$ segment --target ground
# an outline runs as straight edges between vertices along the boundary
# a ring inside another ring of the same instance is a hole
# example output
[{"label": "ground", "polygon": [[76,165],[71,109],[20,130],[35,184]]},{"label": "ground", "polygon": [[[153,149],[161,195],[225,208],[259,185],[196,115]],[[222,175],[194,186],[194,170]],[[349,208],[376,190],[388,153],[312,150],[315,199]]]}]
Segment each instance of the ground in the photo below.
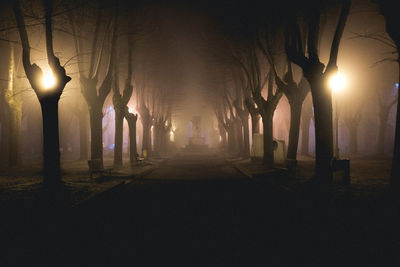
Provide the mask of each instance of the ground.
[{"label": "ground", "polygon": [[2,196],[5,191],[14,197],[3,198],[4,216],[0,223],[1,240],[6,256],[1,258],[5,265],[99,266],[310,266],[400,266],[399,210],[386,195],[390,163],[386,161],[353,161],[351,170],[352,184],[349,188],[336,183],[334,192],[328,203],[320,203],[309,190],[307,179],[312,171],[312,160],[302,159],[299,166],[297,179],[289,179],[279,175],[273,179],[251,179],[246,175],[248,171],[259,172],[263,169],[254,163],[212,153],[204,155],[182,153],[155,165],[151,172],[144,173],[99,194],[95,194],[77,204],[51,205],[38,195],[28,200],[3,187]]}]

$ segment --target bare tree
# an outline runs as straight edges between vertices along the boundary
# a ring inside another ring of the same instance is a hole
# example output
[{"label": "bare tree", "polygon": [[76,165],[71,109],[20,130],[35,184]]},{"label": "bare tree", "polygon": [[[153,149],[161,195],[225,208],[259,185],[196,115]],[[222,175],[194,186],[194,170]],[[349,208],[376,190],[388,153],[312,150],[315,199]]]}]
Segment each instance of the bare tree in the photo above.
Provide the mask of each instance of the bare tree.
[{"label": "bare tree", "polygon": [[302,155],[304,155],[308,156],[309,154],[309,137],[311,120],[313,119],[313,111],[312,100],[311,95],[308,95],[303,103],[301,115],[301,126],[300,124],[302,137],[301,140],[301,148],[300,150]]},{"label": "bare tree", "polygon": [[264,54],[268,61],[272,69],[274,76],[275,82],[279,89],[284,93],[287,98],[289,102],[290,108],[290,120],[289,141],[287,153],[287,158],[290,160],[296,160],[298,146],[300,123],[302,107],[304,100],[309,92],[309,87],[307,81],[302,77],[299,83],[296,83],[294,79],[294,74],[292,69],[291,62],[287,62],[287,69],[282,79],[278,74],[276,68],[275,60],[273,55],[271,46],[270,41],[268,38],[268,34],[264,33],[264,37],[265,41],[263,42],[259,38],[259,46],[261,50]]},{"label": "bare tree", "polygon": [[35,64],[31,64],[30,57],[30,48],[29,41],[22,12],[18,1],[13,1],[13,8],[23,49],[23,64],[26,75],[40,103],[42,111],[43,126],[44,178],[44,183],[48,185],[56,184],[61,182],[60,163],[59,138],[58,111],[58,106],[59,100],[65,86],[71,79],[66,73],[59,60],[54,54],[52,28],[52,14],[53,10],[52,1],[47,0],[43,1],[45,10],[46,49],[48,62],[56,81],[54,86],[46,90],[41,80],[43,73],[41,69]]},{"label": "bare tree", "polygon": [[293,21],[287,28],[286,33],[286,52],[289,60],[302,68],[304,76],[310,84],[313,101],[315,121],[316,155],[315,174],[317,179],[326,189],[330,189],[331,180],[332,180],[331,162],[333,158],[333,140],[332,117],[332,95],[328,85],[328,79],[338,70],[337,61],[339,46],[349,12],[350,6],[350,0],[343,0],[340,15],[331,46],[329,60],[326,66],[320,61],[318,47],[319,42],[321,7],[319,3],[315,3],[312,9],[311,8],[308,15],[307,32],[307,56],[306,56],[301,33],[297,21]]},{"label": "bare tree", "polygon": [[0,96],[1,108],[3,109],[0,116],[0,120],[2,124],[1,154],[3,164],[11,166],[16,166],[20,164],[20,137],[22,114],[22,106],[21,89],[17,83],[16,76],[17,68],[16,68],[14,43],[8,41],[10,54],[9,61],[7,88],[1,91]]},{"label": "bare tree", "polygon": [[[381,42],[385,43],[394,49],[397,56],[395,60],[398,64],[399,69],[398,70],[399,74],[398,78],[400,82],[400,59],[399,55],[400,43],[400,31],[398,27],[398,10],[396,1],[386,0],[376,0],[379,5],[381,14],[384,16],[386,23],[386,31],[389,35],[392,40],[388,40],[387,38],[378,38]],[[394,145],[394,149],[392,162],[391,179],[391,188],[393,189],[394,195],[398,196],[398,192],[400,192],[400,126],[400,105],[397,105],[396,120],[395,136]],[[386,60],[393,61],[393,57],[388,59],[383,59]]]},{"label": "bare tree", "polygon": [[150,88],[148,81],[147,71],[146,69],[142,69],[139,76],[136,72],[135,82],[137,91],[137,107],[143,127],[142,148],[142,154],[145,158],[151,155],[151,134],[152,120],[152,116],[148,107],[149,105],[149,101],[148,92]]},{"label": "bare tree", "polygon": [[[123,132],[123,120],[126,115],[126,108],[129,101],[132,95],[133,89],[131,84],[132,70],[132,62],[131,64],[132,56],[132,48],[130,42],[128,45],[128,76],[125,83],[123,93],[121,96],[119,85],[119,77],[117,68],[115,63],[114,81],[113,92],[113,102],[115,113],[115,136],[114,159],[114,168],[121,168],[123,163],[122,160],[122,156]],[[134,136],[137,134],[133,132]]]},{"label": "bare tree", "polygon": [[[107,33],[104,33],[100,46],[100,51],[96,54],[100,35],[101,23],[104,17],[102,9],[99,9],[97,14],[89,59],[89,70],[87,74],[84,73],[83,58],[83,46],[82,41],[79,37],[79,27],[77,27],[76,22],[71,14],[69,16],[72,32],[73,32],[75,48],[78,60],[79,78],[82,94],[89,107],[90,126],[91,134],[91,160],[95,159],[100,160],[101,164],[100,169],[103,165],[103,149],[102,120],[103,116],[102,109],[106,98],[111,90],[112,84],[112,74],[115,54],[115,50],[117,22],[117,9],[115,14],[111,40],[111,52],[107,72],[99,88],[97,88],[99,77],[99,70],[104,54],[104,49]],[[106,29],[110,28],[108,25]]]},{"label": "bare tree", "polygon": [[239,70],[237,74],[233,70],[232,74],[235,88],[235,92],[236,96],[234,102],[233,100],[233,105],[235,108],[237,116],[240,119],[241,125],[238,130],[239,131],[239,135],[241,139],[239,140],[240,144],[240,153],[242,157],[247,158],[250,156],[250,150],[249,129],[249,125],[248,121],[249,117],[249,111],[245,103],[245,99],[250,97],[250,91],[247,87],[246,80],[242,72]]}]

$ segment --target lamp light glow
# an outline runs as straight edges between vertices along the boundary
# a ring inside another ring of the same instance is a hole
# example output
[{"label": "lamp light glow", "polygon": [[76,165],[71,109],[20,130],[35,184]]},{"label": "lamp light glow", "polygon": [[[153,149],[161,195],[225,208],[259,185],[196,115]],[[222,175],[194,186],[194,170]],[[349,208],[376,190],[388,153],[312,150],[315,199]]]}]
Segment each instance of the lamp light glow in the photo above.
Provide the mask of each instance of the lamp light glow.
[{"label": "lamp light glow", "polygon": [[347,78],[342,74],[338,72],[330,78],[329,83],[330,88],[331,88],[334,93],[340,92],[346,87],[347,83]]},{"label": "lamp light glow", "polygon": [[45,89],[46,89],[50,88],[54,86],[56,82],[56,80],[53,74],[50,69],[50,71],[46,72],[43,73],[42,79],[42,83]]}]

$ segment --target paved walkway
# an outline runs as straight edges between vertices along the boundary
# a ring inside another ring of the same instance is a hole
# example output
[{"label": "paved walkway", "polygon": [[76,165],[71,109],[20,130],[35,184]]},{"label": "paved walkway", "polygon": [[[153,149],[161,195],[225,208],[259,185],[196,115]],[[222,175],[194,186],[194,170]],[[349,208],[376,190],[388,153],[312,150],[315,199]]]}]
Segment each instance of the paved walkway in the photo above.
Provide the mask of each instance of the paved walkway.
[{"label": "paved walkway", "polygon": [[222,158],[212,154],[204,156],[183,154],[161,164],[157,170],[86,205],[74,209],[40,213],[19,222],[18,228],[6,236],[10,239],[6,253],[10,262],[19,264],[28,262],[32,265],[51,262],[56,266],[250,266],[365,266],[374,261],[378,263],[383,259],[394,262],[398,248],[397,237],[392,230],[398,221],[383,217],[383,213],[372,213],[370,207],[364,215],[358,215],[353,211],[364,212],[360,208],[355,209],[342,202],[339,210],[319,210],[307,199],[300,199],[276,186],[265,183],[257,183],[245,176]]}]

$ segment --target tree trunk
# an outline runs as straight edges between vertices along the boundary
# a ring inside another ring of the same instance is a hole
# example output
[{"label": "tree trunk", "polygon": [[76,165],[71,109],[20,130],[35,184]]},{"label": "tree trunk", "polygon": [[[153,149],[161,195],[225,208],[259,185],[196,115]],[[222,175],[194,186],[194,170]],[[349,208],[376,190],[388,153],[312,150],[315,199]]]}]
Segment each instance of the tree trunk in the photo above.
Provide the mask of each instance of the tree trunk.
[{"label": "tree trunk", "polygon": [[10,149],[12,149],[10,146],[11,133],[10,129],[11,129],[11,113],[8,106],[2,98],[0,109],[1,108],[0,112],[1,120],[1,133],[0,154],[0,162],[1,166],[9,166],[9,154]]},{"label": "tree trunk", "polygon": [[291,114],[290,123],[289,142],[288,146],[287,157],[289,159],[296,159],[298,146],[299,137],[300,123],[302,105],[301,101],[300,103],[295,101],[290,101],[290,110]]},{"label": "tree trunk", "polygon": [[244,146],[243,129],[242,124],[240,118],[236,117],[234,121],[235,129],[235,134],[236,138],[235,143],[236,141],[237,153],[238,151],[240,155],[242,155],[244,150]]},{"label": "tree trunk", "polygon": [[221,146],[224,150],[226,148],[227,144],[226,136],[226,132],[225,128],[221,125],[219,123],[218,127],[221,138]]},{"label": "tree trunk", "polygon": [[93,106],[89,107],[90,120],[91,138],[91,160],[98,159],[101,161],[100,167],[103,168],[103,144],[102,142],[103,136],[102,121],[103,117],[102,110],[101,106]]},{"label": "tree trunk", "polygon": [[79,116],[79,124],[80,132],[79,136],[80,144],[80,155],[79,159],[82,160],[87,160],[88,156],[88,143],[87,124],[88,122],[86,113]]},{"label": "tree trunk", "polygon": [[114,150],[114,168],[121,168],[123,165],[122,155],[123,149],[123,128],[124,112],[125,111],[118,108],[115,108],[115,128],[114,145],[115,143]]},{"label": "tree trunk", "polygon": [[244,143],[242,156],[245,158],[251,157],[250,156],[250,146],[249,133],[248,114],[245,116],[241,117],[241,120],[243,128],[243,141]]},{"label": "tree trunk", "polygon": [[159,126],[158,123],[156,123],[153,128],[153,146],[152,151],[153,155],[158,155],[159,150],[160,132]]},{"label": "tree trunk", "polygon": [[273,112],[268,111],[262,116],[263,126],[263,146],[264,150],[263,163],[268,167],[273,167],[274,163],[274,157],[273,136]]},{"label": "tree trunk", "polygon": [[16,166],[20,164],[20,135],[21,131],[22,111],[22,101],[19,94],[20,92],[16,90],[15,77],[16,77],[15,72],[14,47],[11,43],[10,50],[10,54],[9,71],[8,75],[9,79],[8,84],[7,94],[9,109],[11,117],[10,124],[10,139],[9,162],[10,166]]},{"label": "tree trunk", "polygon": [[234,125],[234,123],[233,123],[229,126],[228,133],[228,146],[229,152],[234,153],[236,152],[236,144],[237,146],[236,139],[236,133]]},{"label": "tree trunk", "polygon": [[384,156],[384,144],[387,126],[389,111],[386,107],[381,107],[381,109],[379,113],[379,121],[378,136],[376,152],[377,156]]},{"label": "tree trunk", "polygon": [[315,128],[316,159],[315,170],[315,174],[318,182],[328,187],[325,188],[330,188],[332,178],[331,163],[333,156],[333,131],[332,108],[332,97],[331,92],[325,83],[326,79],[319,77],[316,82],[310,82],[314,108]]},{"label": "tree trunk", "polygon": [[8,70],[8,84],[7,89],[2,90],[1,95],[1,104],[3,108],[1,117],[2,127],[2,140],[1,146],[2,164],[9,166],[18,166],[20,163],[20,135],[21,131],[22,109],[22,102],[18,90],[16,90],[15,79],[15,71],[14,48],[13,44],[10,44],[10,54]]},{"label": "tree trunk", "polygon": [[15,103],[11,109],[11,122],[10,143],[10,155],[9,153],[10,158],[9,162],[10,166],[17,166],[19,165],[21,160],[20,157],[20,141],[21,127],[22,113],[21,106],[16,103]]},{"label": "tree trunk", "polygon": [[151,124],[150,120],[142,118],[143,128],[143,134],[142,149],[142,153],[146,150],[147,156],[150,156],[151,150]]},{"label": "tree trunk", "polygon": [[137,161],[136,155],[137,153],[136,133],[136,128],[137,116],[132,115],[132,116],[129,114],[125,117],[128,123],[129,131],[129,147],[130,161],[130,165],[133,166]]},{"label": "tree trunk", "polygon": [[257,113],[250,113],[251,117],[252,125],[252,135],[260,133],[259,124],[260,119],[260,115]]},{"label": "tree trunk", "polygon": [[58,98],[47,98],[40,101],[42,111],[43,127],[43,150],[44,168],[43,172],[44,178],[44,183],[48,185],[53,185],[61,182],[60,162],[59,139],[58,109]]},{"label": "tree trunk", "polygon": [[303,105],[303,109],[301,113],[301,129],[302,135],[301,150],[301,154],[304,155],[309,155],[309,131],[312,115],[312,106],[311,102],[306,101],[305,103],[307,104]]},{"label": "tree trunk", "polygon": [[309,118],[303,117],[303,121],[302,119],[301,123],[302,140],[301,145],[301,154],[304,155],[309,155],[309,130],[311,118]]}]

